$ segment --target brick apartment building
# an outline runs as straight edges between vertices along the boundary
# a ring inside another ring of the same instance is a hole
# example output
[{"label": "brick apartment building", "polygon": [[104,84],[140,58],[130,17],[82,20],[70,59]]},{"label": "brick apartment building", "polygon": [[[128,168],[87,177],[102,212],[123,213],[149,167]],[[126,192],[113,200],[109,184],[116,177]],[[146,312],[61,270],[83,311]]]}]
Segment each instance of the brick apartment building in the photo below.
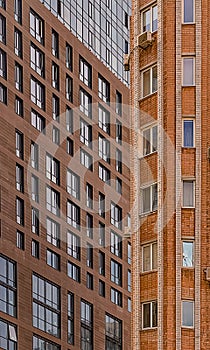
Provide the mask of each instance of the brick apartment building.
[{"label": "brick apartment building", "polygon": [[[122,106],[128,104],[128,74],[107,61],[105,66],[99,58],[100,54],[89,45],[89,49],[71,33],[67,20],[62,17],[63,1],[45,1],[46,6],[37,0],[0,0],[0,216],[0,348],[13,350],[120,349],[131,350],[130,339],[131,283],[130,279],[131,249],[129,239],[123,240],[123,233],[129,222],[129,167],[125,160],[126,154],[123,144],[129,141],[128,113]],[[127,40],[128,32],[128,14],[124,13],[123,21]],[[94,3],[90,0],[90,10],[94,12]],[[71,20],[80,20],[78,7],[78,18],[72,15]],[[104,1],[102,7],[111,6],[109,2]],[[125,85],[113,74],[111,70],[123,80]],[[110,27],[107,23],[107,44]],[[120,8],[120,1],[112,1],[116,5]]]},{"label": "brick apartment building", "polygon": [[210,349],[209,331],[210,323],[210,288],[209,281],[210,253],[209,236],[210,232],[209,219],[209,164],[210,128],[208,120],[209,100],[209,73],[208,54],[210,49],[209,32],[209,21],[210,5],[209,1],[185,0],[133,0],[131,27],[131,47],[129,59],[131,78],[131,98],[134,109],[132,116],[131,210],[133,259],[132,260],[132,350],[205,350]]}]

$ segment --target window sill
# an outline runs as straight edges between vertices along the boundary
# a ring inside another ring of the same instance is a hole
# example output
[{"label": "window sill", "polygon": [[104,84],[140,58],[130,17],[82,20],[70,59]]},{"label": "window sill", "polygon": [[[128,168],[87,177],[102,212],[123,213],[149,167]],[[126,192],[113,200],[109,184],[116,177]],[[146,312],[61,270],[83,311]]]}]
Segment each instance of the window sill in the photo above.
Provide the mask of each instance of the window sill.
[{"label": "window sill", "polygon": [[139,216],[142,217],[151,215],[158,212],[156,211],[159,209],[156,209],[153,211],[142,213],[140,213]]},{"label": "window sill", "polygon": [[190,206],[192,207],[188,206],[182,206],[182,209],[185,209],[190,210],[195,209],[195,206]]},{"label": "window sill", "polygon": [[156,273],[159,271],[156,269],[152,269],[154,270],[142,271],[140,274],[140,276],[148,275],[149,274]]},{"label": "window sill", "polygon": [[150,331],[156,331],[158,327],[157,326],[155,327],[143,328],[140,330],[141,332]]},{"label": "window sill", "polygon": [[139,159],[142,159],[150,156],[158,153],[158,150],[154,151],[150,153],[140,156],[139,155]]}]

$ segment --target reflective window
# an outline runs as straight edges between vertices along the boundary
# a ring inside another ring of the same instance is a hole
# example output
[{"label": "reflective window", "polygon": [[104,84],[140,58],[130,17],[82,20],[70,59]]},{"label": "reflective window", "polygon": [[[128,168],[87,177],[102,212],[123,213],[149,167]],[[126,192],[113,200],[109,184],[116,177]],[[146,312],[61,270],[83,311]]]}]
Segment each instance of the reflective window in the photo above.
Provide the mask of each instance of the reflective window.
[{"label": "reflective window", "polygon": [[[0,255],[0,311],[12,316],[16,317],[17,309],[17,292],[16,287],[17,289],[16,280],[17,276],[16,275],[16,263],[11,260],[8,258],[2,255]],[[0,338],[1,340],[1,336],[0,334]],[[0,343],[1,345],[1,341],[0,339]]]},{"label": "reflective window", "polygon": [[190,328],[194,327],[194,301],[182,301],[182,326],[185,327],[190,327]]},{"label": "reflective window", "polygon": [[183,7],[184,14],[183,19],[184,23],[190,23],[194,22],[194,0],[183,0],[183,4],[184,8]]},{"label": "reflective window", "polygon": [[157,327],[157,301],[153,301],[151,302],[143,303],[142,306],[142,319],[143,317],[142,327],[143,329],[148,328],[152,328]]},{"label": "reflective window", "polygon": [[195,83],[194,71],[195,69],[195,58],[193,57],[184,57],[183,60],[183,85],[186,86],[193,86]]},{"label": "reflective window", "polygon": [[105,332],[106,336],[106,342],[105,349],[107,350],[111,349],[122,350],[122,321],[118,319],[111,315],[107,314],[106,313],[105,320],[106,328]]},{"label": "reflective window", "polygon": [[186,119],[187,120],[183,120],[183,147],[194,147],[194,120]]}]

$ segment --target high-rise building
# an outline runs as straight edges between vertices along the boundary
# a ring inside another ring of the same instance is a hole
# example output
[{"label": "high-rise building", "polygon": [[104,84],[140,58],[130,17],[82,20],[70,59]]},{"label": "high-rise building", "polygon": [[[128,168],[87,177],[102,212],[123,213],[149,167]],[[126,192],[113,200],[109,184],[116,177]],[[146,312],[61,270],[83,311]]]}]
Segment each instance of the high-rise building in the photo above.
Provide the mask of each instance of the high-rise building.
[{"label": "high-rise building", "polygon": [[129,58],[131,79],[131,96],[133,109],[132,118],[132,146],[131,189],[133,265],[132,286],[132,350],[156,349],[161,350],[203,350],[209,348],[209,303],[210,299],[209,286],[210,257],[209,250],[209,145],[210,128],[208,121],[209,99],[209,66],[208,62],[209,42],[208,36],[209,26],[209,2],[196,0],[173,0],[141,1],[133,0],[131,26],[131,49]]},{"label": "high-rise building", "polygon": [[123,55],[129,53],[129,35],[131,7],[131,0],[77,0],[40,0],[66,27],[70,29],[75,36],[81,41],[121,80],[127,85],[129,84],[129,73],[123,69]]},{"label": "high-rise building", "polygon": [[[125,106],[128,102],[128,88],[80,41],[38,0],[16,0],[12,1],[0,0],[0,195],[0,349],[17,350],[112,349],[125,350],[130,349],[131,273],[131,246],[129,240],[122,239],[124,231],[129,224],[129,183],[130,175],[126,152],[129,148],[129,117]],[[79,21],[79,11],[72,18]],[[53,8],[56,1],[50,1]]]}]

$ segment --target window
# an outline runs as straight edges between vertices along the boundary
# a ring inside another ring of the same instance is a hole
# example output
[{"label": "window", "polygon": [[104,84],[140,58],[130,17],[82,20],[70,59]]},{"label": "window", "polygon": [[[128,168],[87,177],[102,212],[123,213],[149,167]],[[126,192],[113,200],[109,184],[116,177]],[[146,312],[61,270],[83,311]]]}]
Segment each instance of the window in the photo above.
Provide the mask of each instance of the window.
[{"label": "window", "polygon": [[127,29],[129,28],[129,23],[128,25],[129,18],[128,13],[126,11],[122,11],[124,12],[124,24]]},{"label": "window", "polygon": [[131,292],[131,272],[132,271],[128,270],[128,275],[127,273],[128,282],[127,280],[128,284],[127,286],[128,292]]},{"label": "window", "polygon": [[110,170],[109,170],[105,167],[99,163],[99,178],[103,181],[109,185],[110,185],[110,179],[111,175]]},{"label": "window", "polygon": [[127,251],[128,261],[127,259],[128,264],[131,264],[131,259],[132,255],[131,248],[131,244],[129,241],[127,247]]},{"label": "window", "polygon": [[99,251],[99,274],[105,276],[105,253],[101,251]]},{"label": "window", "polygon": [[194,192],[195,182],[192,180],[184,180],[183,183],[183,207],[194,207]]},{"label": "window", "polygon": [[80,241],[80,237],[74,233],[70,231],[68,231],[67,234],[67,251],[68,255],[69,255],[78,260],[80,260],[80,246],[81,248]]},{"label": "window", "polygon": [[17,22],[21,24],[22,24],[22,0],[14,0],[14,17]]},{"label": "window", "polygon": [[39,201],[39,180],[37,176],[33,175],[31,177],[31,196],[32,200],[33,200],[38,203]]},{"label": "window", "polygon": [[33,350],[41,349],[45,350],[49,349],[54,350],[60,350],[60,346],[54,343],[50,342],[49,341],[34,335],[33,338]]},{"label": "window", "polygon": [[16,156],[21,159],[23,159],[23,135],[20,131],[16,130]]},{"label": "window", "polygon": [[38,167],[39,163],[39,148],[38,144],[37,144],[32,141],[31,142],[31,164],[32,168],[36,169],[37,171],[39,167],[39,165]]},{"label": "window", "polygon": [[122,173],[122,152],[118,149],[116,149],[116,170],[120,173]]},{"label": "window", "polygon": [[73,133],[73,111],[70,107],[66,106],[66,127],[67,131],[69,131],[72,135]]},{"label": "window", "polygon": [[122,142],[122,123],[118,120],[116,118],[116,142],[120,144],[121,146]]},{"label": "window", "polygon": [[100,192],[99,193],[99,210],[98,214],[102,217],[105,218],[105,195]]},{"label": "window", "polygon": [[99,280],[99,295],[103,297],[105,297],[105,282],[101,280]]},{"label": "window", "polygon": [[0,42],[3,42],[1,43],[6,44],[6,18],[2,15],[0,13]]},{"label": "window", "polygon": [[193,57],[184,57],[183,60],[183,86],[191,86],[195,85],[195,58]]},{"label": "window", "polygon": [[106,33],[109,38],[111,35],[111,25],[109,21],[107,19],[106,22]]},{"label": "window", "polygon": [[22,58],[23,54],[22,53],[22,33],[16,28],[15,27],[14,34],[14,51],[15,53],[18,57]]},{"label": "window", "polygon": [[183,240],[182,245],[183,262],[182,265],[184,267],[193,267],[194,265],[194,243],[191,241],[184,241]]},{"label": "window", "polygon": [[32,109],[31,112],[31,125],[37,129],[39,131],[45,133],[45,118],[40,115],[39,113]]},{"label": "window", "polygon": [[103,130],[108,134],[110,134],[110,113],[100,105],[98,107],[98,117],[99,127]]},{"label": "window", "polygon": [[[0,254],[0,311],[12,316],[16,317],[17,307],[17,302],[16,300],[17,296],[17,292],[16,287],[17,289],[16,280],[17,276],[15,275],[17,274],[16,269],[16,263],[11,260],[8,258]],[[1,331],[0,334],[0,343],[2,346],[1,339]],[[1,325],[0,328],[2,330]]]},{"label": "window", "polygon": [[99,245],[103,247],[105,247],[105,224],[101,223],[100,221],[99,224]]},{"label": "window", "polygon": [[122,180],[120,178],[116,178],[116,191],[120,194],[122,194]]},{"label": "window", "polygon": [[68,296],[68,343],[73,345],[74,343],[74,297],[73,293],[70,293],[69,291]]},{"label": "window", "polygon": [[157,4],[154,5],[148,8],[144,11],[142,13],[142,30],[143,32],[148,31],[153,32],[157,30],[157,26],[158,22],[157,17]]},{"label": "window", "polygon": [[0,320],[0,330],[1,328],[0,337],[0,343],[2,347],[2,349],[8,350],[12,349],[13,350],[17,350],[17,333],[16,326],[13,325],[1,319]]},{"label": "window", "polygon": [[149,68],[142,72],[143,93],[143,97],[144,97],[157,91],[157,65],[156,65]]},{"label": "window", "polygon": [[66,42],[66,66],[71,72],[73,68],[73,56],[72,47],[68,44]]},{"label": "window", "polygon": [[194,0],[183,0],[183,22],[186,23],[190,23],[194,22]]},{"label": "window", "polygon": [[80,199],[80,177],[71,170],[69,169],[67,169],[67,192],[73,196],[75,198]]},{"label": "window", "polygon": [[86,277],[86,287],[89,289],[93,290],[93,275],[87,272]]},{"label": "window", "polygon": [[86,186],[86,206],[91,209],[93,208],[93,186],[87,183]]},{"label": "window", "polygon": [[124,40],[124,52],[125,54],[129,54],[129,44],[127,40]]},{"label": "window", "polygon": [[92,118],[92,99],[91,95],[88,94],[84,89],[80,88],[80,111],[82,111],[87,117]]},{"label": "window", "polygon": [[57,191],[52,188],[48,186],[46,188],[46,208],[55,215],[58,216],[60,215],[60,195]]},{"label": "window", "polygon": [[80,163],[85,166],[85,167],[91,171],[93,171],[93,157],[88,153],[82,149],[80,149]]},{"label": "window", "polygon": [[71,156],[75,155],[74,154],[74,143],[72,139],[68,138],[67,139],[67,153]]},{"label": "window", "polygon": [[60,313],[61,309],[60,304],[60,287],[56,286],[51,282],[44,279],[34,274],[33,275],[33,279],[32,283],[33,287],[33,326],[37,328],[58,338],[60,337]]},{"label": "window", "polygon": [[183,121],[183,147],[194,147],[194,120],[186,119],[184,120]]},{"label": "window", "polygon": [[106,138],[99,134],[98,143],[98,147],[99,157],[100,157],[107,162],[110,163],[110,140],[109,142]]},{"label": "window", "polygon": [[36,208],[32,207],[31,216],[31,228],[32,232],[38,235],[39,235],[39,210]]},{"label": "window", "polygon": [[142,247],[143,268],[143,272],[148,271],[149,271],[157,269],[157,243],[156,242],[149,244]]},{"label": "window", "polygon": [[182,301],[182,327],[189,327],[193,328],[194,326],[194,301]]},{"label": "window", "polygon": [[92,304],[89,303],[84,300],[81,300],[81,350],[92,350],[93,348],[93,308]]},{"label": "window", "polygon": [[30,64],[31,68],[37,72],[41,77],[44,77],[45,69],[45,60],[44,53],[36,46],[31,42],[30,53]]},{"label": "window", "polygon": [[121,307],[122,307],[122,293],[119,291],[111,287],[111,294],[110,298],[111,302],[112,302],[117,305]]},{"label": "window", "polygon": [[21,117],[23,117],[24,111],[23,104],[23,100],[16,95],[15,98],[15,113]]},{"label": "window", "polygon": [[90,125],[81,118],[80,119],[80,141],[86,145],[90,148],[92,148],[92,126]]},{"label": "window", "polygon": [[59,66],[53,62],[52,63],[52,84],[53,88],[56,88],[54,89],[59,90]]},{"label": "window", "polygon": [[56,184],[59,185],[60,181],[60,162],[49,154],[46,154],[46,177]]},{"label": "window", "polygon": [[68,272],[67,272],[69,277],[74,280],[80,283],[80,267],[71,262],[68,262]]},{"label": "window", "polygon": [[48,249],[47,250],[47,260],[46,260],[48,265],[57,270],[60,270],[60,256],[54,252]]},{"label": "window", "polygon": [[60,224],[48,217],[47,216],[46,223],[46,227],[47,241],[53,245],[59,248],[60,248]]},{"label": "window", "polygon": [[131,312],[132,311],[131,298],[128,298],[128,312]]},{"label": "window", "polygon": [[20,66],[16,61],[15,63],[15,85],[16,89],[20,91],[21,92],[23,92],[23,70],[22,66]]},{"label": "window", "polygon": [[32,240],[31,245],[31,254],[34,258],[39,259],[39,242],[34,240]]},{"label": "window", "polygon": [[17,164],[16,165],[16,189],[21,192],[23,193],[24,191],[24,169],[21,165]]},{"label": "window", "polygon": [[0,76],[5,79],[7,78],[7,59],[6,52],[1,49],[0,50]]},{"label": "window", "polygon": [[153,184],[153,185],[147,187],[143,189],[142,190],[142,213],[146,213],[155,211],[156,209],[157,211],[158,203],[158,197],[157,188],[157,184]]},{"label": "window", "polygon": [[121,264],[117,262],[112,259],[111,260],[111,281],[120,286],[122,286],[122,266]]},{"label": "window", "polygon": [[4,85],[0,83],[0,102],[1,102],[5,104],[7,104],[7,89]]},{"label": "window", "polygon": [[147,155],[156,151],[157,151],[157,126],[153,126],[153,127],[148,128],[144,130],[143,131],[143,155]]},{"label": "window", "polygon": [[57,121],[58,122],[59,122],[60,108],[60,103],[59,98],[55,95],[53,93],[52,100],[52,115],[53,119]]},{"label": "window", "polygon": [[31,77],[31,101],[34,103],[40,108],[44,110],[45,110],[45,88],[43,84],[42,84],[37,80],[33,77]]},{"label": "window", "polygon": [[52,128],[52,142],[56,144],[57,145],[61,144],[60,143],[60,130],[54,126]]},{"label": "window", "polygon": [[142,329],[151,328],[157,327],[157,301],[153,301],[151,302],[147,302],[142,304]]},{"label": "window", "polygon": [[80,207],[73,203],[74,202],[68,201],[67,202],[67,223],[71,225],[73,227],[79,230],[80,230]]},{"label": "window", "polygon": [[44,22],[42,18],[41,20],[41,17],[33,11],[31,9],[30,14],[30,33],[36,40],[42,44],[44,44]]},{"label": "window", "polygon": [[110,249],[111,253],[112,253],[121,258],[122,258],[122,237],[113,231],[111,231],[110,238]]},{"label": "window", "polygon": [[98,78],[98,96],[105,102],[109,104],[110,100],[110,85],[109,83],[106,79],[99,75]]},{"label": "window", "polygon": [[16,197],[16,222],[20,225],[24,226],[24,203],[23,199],[22,199],[18,197]]},{"label": "window", "polygon": [[87,243],[86,250],[86,264],[88,267],[93,268],[93,246],[91,244]]},{"label": "window", "polygon": [[86,215],[86,231],[87,237],[91,238],[92,240],[93,236],[93,216],[88,213]]},{"label": "window", "polygon": [[66,74],[66,99],[70,101],[71,102],[73,102],[73,80],[70,76]]},{"label": "window", "polygon": [[92,68],[90,64],[85,60],[81,57],[80,56],[79,63],[79,77],[81,81],[90,88],[92,88]]},{"label": "window", "polygon": [[0,8],[4,8],[2,9],[6,10],[6,0],[0,0]]},{"label": "window", "polygon": [[122,230],[122,208],[121,208],[117,205],[115,203],[111,202],[111,215],[110,220],[111,224],[112,224],[119,229]]},{"label": "window", "polygon": [[52,54],[57,58],[59,58],[59,36],[57,32],[52,29]]},{"label": "window", "polygon": [[118,91],[116,91],[116,113],[120,116],[122,116],[122,94]]},{"label": "window", "polygon": [[105,349],[107,350],[111,349],[122,350],[122,321],[108,314],[106,314],[105,318],[106,328],[105,333],[106,331],[106,342]]}]

